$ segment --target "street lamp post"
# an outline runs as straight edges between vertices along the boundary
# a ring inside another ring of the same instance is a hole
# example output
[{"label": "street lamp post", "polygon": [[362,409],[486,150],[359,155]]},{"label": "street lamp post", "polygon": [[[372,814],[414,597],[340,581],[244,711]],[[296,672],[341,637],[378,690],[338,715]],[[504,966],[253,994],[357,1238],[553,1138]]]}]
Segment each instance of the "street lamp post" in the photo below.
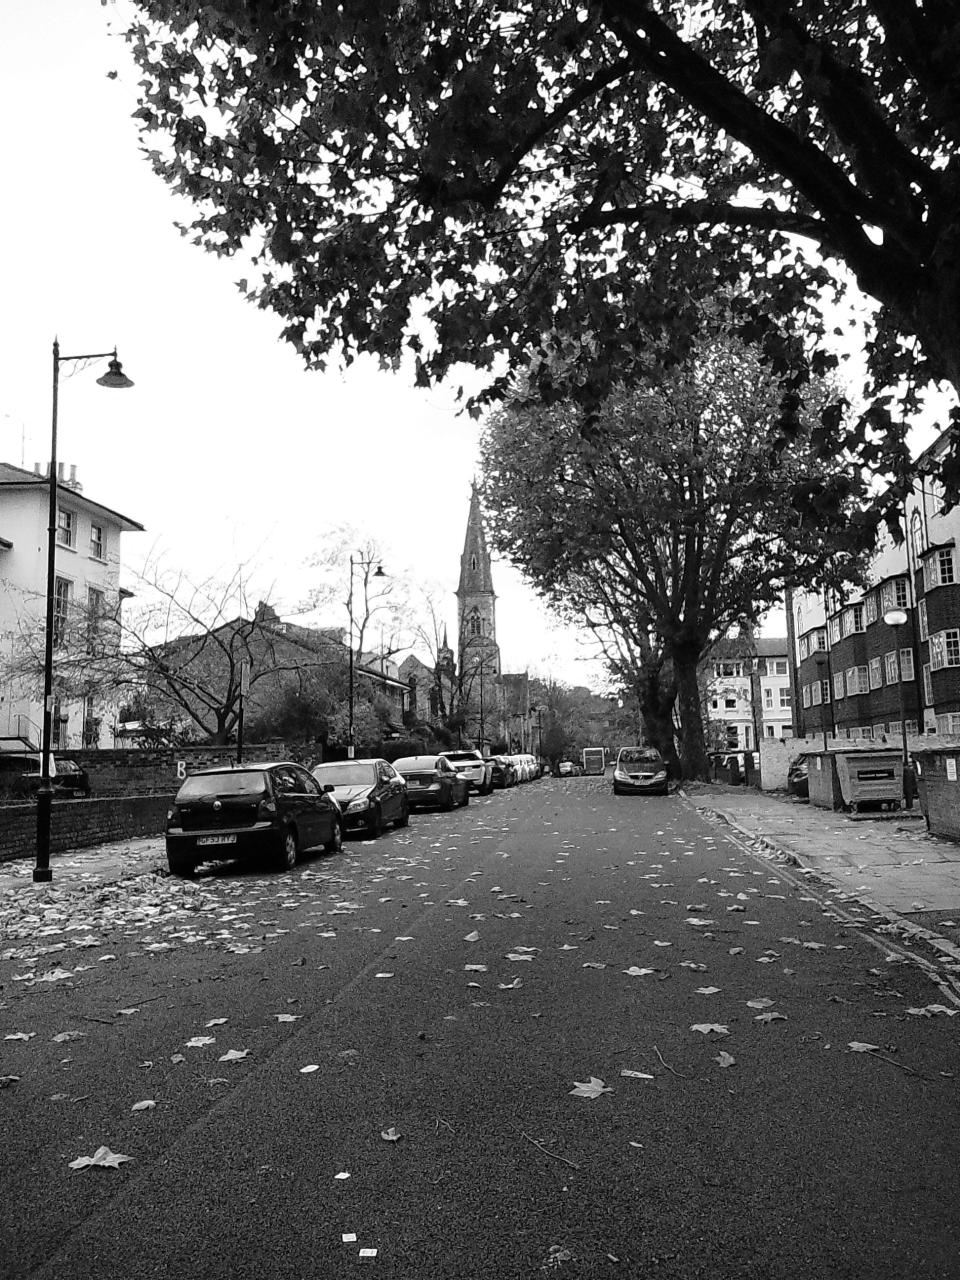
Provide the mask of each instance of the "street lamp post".
[{"label": "street lamp post", "polygon": [[[355,754],[354,705],[355,669],[353,642],[353,576],[355,567],[362,567],[367,571],[375,562],[373,558],[365,559],[358,553],[355,559],[351,552],[350,559],[348,603],[349,632],[348,705],[348,758],[353,759]],[[377,562],[377,567],[373,575],[375,577],[386,577],[381,565]]]},{"label": "street lamp post", "polygon": [[51,755],[53,692],[53,660],[55,617],[55,574],[57,517],[57,449],[59,372],[61,363],[108,358],[108,371],[96,380],[99,385],[109,388],[121,389],[133,386],[132,381],[124,375],[116,351],[61,357],[59,343],[56,338],[53,343],[51,448],[50,452],[46,581],[46,608],[44,638],[43,698],[40,786],[37,795],[37,820],[36,863],[33,873],[34,882],[48,882],[53,878],[49,864],[52,799],[53,791],[50,771]]},{"label": "street lamp post", "polygon": [[905,706],[901,660],[900,637],[901,628],[908,621],[908,616],[905,610],[893,608],[884,612],[883,620],[886,625],[893,628],[896,649],[899,704],[903,767],[905,780],[909,761],[905,713]]}]

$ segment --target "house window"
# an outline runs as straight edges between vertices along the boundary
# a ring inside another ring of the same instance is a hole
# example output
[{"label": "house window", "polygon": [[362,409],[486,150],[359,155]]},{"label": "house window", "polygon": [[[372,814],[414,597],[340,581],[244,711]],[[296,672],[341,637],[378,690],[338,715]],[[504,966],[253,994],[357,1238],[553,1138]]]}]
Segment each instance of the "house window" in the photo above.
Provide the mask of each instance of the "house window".
[{"label": "house window", "polygon": [[896,651],[890,651],[884,655],[885,671],[887,684],[894,684],[898,683],[899,676]]},{"label": "house window", "polygon": [[925,599],[921,599],[918,605],[919,633],[921,642],[928,640],[928,628],[927,603]]},{"label": "house window", "polygon": [[864,726],[860,731],[861,738],[873,740],[873,731],[872,726]]},{"label": "house window", "polygon": [[953,584],[956,580],[953,549],[948,547],[939,549],[925,560],[923,569],[924,577],[924,586],[927,591],[937,586]]},{"label": "house window", "polygon": [[919,559],[923,553],[924,547],[923,524],[919,511],[914,511],[911,522],[911,533],[915,558]]},{"label": "house window", "polygon": [[931,671],[931,665],[926,663],[923,667],[923,681],[924,699],[925,705],[932,705],[933,701]]},{"label": "house window", "polygon": [[800,641],[799,646],[800,661],[805,660],[809,654],[809,641],[807,637],[803,637]]},{"label": "house window", "polygon": [[899,737],[901,733],[901,722],[897,720],[889,722],[888,727],[888,735],[891,737]]},{"label": "house window", "polygon": [[941,734],[954,735],[960,735],[960,713],[948,713],[936,716],[937,732]]},{"label": "house window", "polygon": [[912,649],[900,649],[900,654],[901,676],[904,681],[912,681],[914,678],[914,657]]},{"label": "house window", "polygon": [[829,631],[831,643],[836,644],[841,640],[840,617],[833,617],[829,623]]},{"label": "house window", "polygon": [[855,696],[858,692],[857,668],[851,667],[846,670],[846,693],[848,697]]},{"label": "house window", "polygon": [[59,699],[55,699],[53,705],[51,728],[51,744],[54,749],[62,749],[66,744],[67,727],[68,717],[62,713],[62,706]]},{"label": "house window", "polygon": [[816,651],[825,651],[827,647],[826,636],[826,631],[821,629],[816,632],[814,638]]},{"label": "house window", "polygon": [[790,709],[792,704],[791,701],[790,689],[781,687],[779,690],[779,705],[781,709]]},{"label": "house window", "polygon": [[764,705],[765,709],[773,709],[773,690],[767,687],[764,691]]},{"label": "house window", "polygon": [[842,631],[844,636],[864,630],[863,609],[863,605],[855,605],[843,612],[842,619]]},{"label": "house window", "polygon": [[818,681],[812,685],[812,701],[813,705],[821,705],[823,698],[823,693],[821,683]]},{"label": "house window", "polygon": [[772,738],[775,736],[775,730],[773,725],[767,725],[765,731],[767,737]]},{"label": "house window", "polygon": [[825,679],[821,681],[822,697],[823,702],[828,704],[830,701],[830,684],[829,680]]},{"label": "house window", "polygon": [[713,698],[711,701],[711,707],[714,711],[719,709],[719,703],[717,698]]},{"label": "house window", "polygon": [[63,643],[66,635],[71,588],[71,582],[67,579],[56,576],[54,589],[53,646],[59,648]]},{"label": "house window", "polygon": [[105,612],[105,593],[100,589],[88,586],[87,599],[87,630],[88,648],[92,648],[100,633],[100,624]]},{"label": "house window", "polygon": [[906,732],[908,736],[916,736],[918,732],[918,724],[916,720],[906,720],[905,722]]},{"label": "house window", "polygon": [[869,684],[871,689],[876,689],[882,687],[883,682],[881,658],[877,657],[870,660],[869,667]]},{"label": "house window", "polygon": [[872,593],[866,597],[864,606],[865,612],[865,622],[868,625],[877,621],[877,599],[876,594]]},{"label": "house window", "polygon": [[960,666],[960,629],[949,629],[938,633],[931,634],[929,638],[929,644],[931,663],[931,669],[935,671],[945,667]]},{"label": "house window", "polygon": [[902,609],[908,609],[908,591],[907,580],[904,578],[897,578],[894,583],[894,591],[895,607]]},{"label": "house window", "polygon": [[834,699],[837,700],[844,698],[844,677],[842,672],[834,673],[833,680],[833,685]]},{"label": "house window", "polygon": [[802,704],[804,708],[809,708],[811,704],[811,685],[804,685],[802,688]]},{"label": "house window", "polygon": [[782,660],[775,660],[773,674],[780,675],[788,675],[787,659]]},{"label": "house window", "polygon": [[73,512],[58,507],[57,516],[57,523],[56,540],[58,544],[72,548],[74,544],[75,530],[75,517]]},{"label": "house window", "polygon": [[90,537],[90,556],[102,561],[105,557],[105,543],[103,526],[95,524],[91,524]]},{"label": "house window", "polygon": [[865,664],[857,667],[858,692],[864,694],[869,692],[868,668]]},{"label": "house window", "polygon": [[724,703],[725,709],[730,710],[736,709],[737,705],[737,699],[734,697],[726,697]]}]

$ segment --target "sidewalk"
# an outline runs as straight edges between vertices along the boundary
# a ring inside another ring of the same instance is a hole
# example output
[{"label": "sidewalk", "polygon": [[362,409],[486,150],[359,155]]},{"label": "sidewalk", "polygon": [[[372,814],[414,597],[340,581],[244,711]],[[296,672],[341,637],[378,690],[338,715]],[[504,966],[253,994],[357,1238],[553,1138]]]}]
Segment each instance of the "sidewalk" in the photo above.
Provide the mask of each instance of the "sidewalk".
[{"label": "sidewalk", "polygon": [[[40,897],[52,885],[57,890],[73,892],[138,876],[167,865],[163,836],[134,838],[51,855],[52,881],[35,885]],[[34,859],[16,859],[0,864],[0,895],[9,890],[21,892],[28,886],[33,887]]]},{"label": "sidewalk", "polygon": [[929,834],[918,808],[904,813],[898,820],[854,820],[785,795],[717,784],[685,784],[684,790],[692,805],[727,822],[749,840],[755,840],[800,866],[831,880],[844,891],[892,919],[901,920],[938,934],[956,947],[960,945],[960,845]]}]

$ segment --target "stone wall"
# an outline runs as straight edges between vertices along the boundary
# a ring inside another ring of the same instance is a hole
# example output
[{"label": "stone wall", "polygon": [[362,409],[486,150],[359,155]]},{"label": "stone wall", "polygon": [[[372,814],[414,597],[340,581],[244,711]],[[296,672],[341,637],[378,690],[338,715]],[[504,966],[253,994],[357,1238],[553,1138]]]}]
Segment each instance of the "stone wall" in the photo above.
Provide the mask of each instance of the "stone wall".
[{"label": "stone wall", "polygon": [[[57,853],[138,836],[161,836],[165,829],[166,814],[174,793],[119,796],[84,800],[54,799],[51,815],[51,853]],[[0,806],[0,862],[23,858],[34,858],[36,853],[37,808],[35,803]]]}]

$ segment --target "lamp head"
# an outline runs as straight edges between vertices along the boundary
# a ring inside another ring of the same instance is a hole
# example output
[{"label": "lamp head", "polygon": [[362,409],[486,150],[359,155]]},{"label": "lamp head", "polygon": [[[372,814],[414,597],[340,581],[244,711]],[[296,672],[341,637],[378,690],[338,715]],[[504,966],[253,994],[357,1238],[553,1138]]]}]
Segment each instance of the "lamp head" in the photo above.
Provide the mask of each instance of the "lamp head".
[{"label": "lamp head", "polygon": [[135,384],[123,373],[121,364],[115,353],[108,365],[108,372],[96,380],[97,384],[108,388],[123,389],[131,387]]},{"label": "lamp head", "polygon": [[883,615],[883,620],[886,625],[893,627],[897,627],[903,625],[907,622],[908,615],[903,609],[889,609]]},{"label": "lamp head", "polygon": [[384,578],[388,576],[384,571],[381,564],[378,564],[374,573],[372,576],[378,578]]}]

